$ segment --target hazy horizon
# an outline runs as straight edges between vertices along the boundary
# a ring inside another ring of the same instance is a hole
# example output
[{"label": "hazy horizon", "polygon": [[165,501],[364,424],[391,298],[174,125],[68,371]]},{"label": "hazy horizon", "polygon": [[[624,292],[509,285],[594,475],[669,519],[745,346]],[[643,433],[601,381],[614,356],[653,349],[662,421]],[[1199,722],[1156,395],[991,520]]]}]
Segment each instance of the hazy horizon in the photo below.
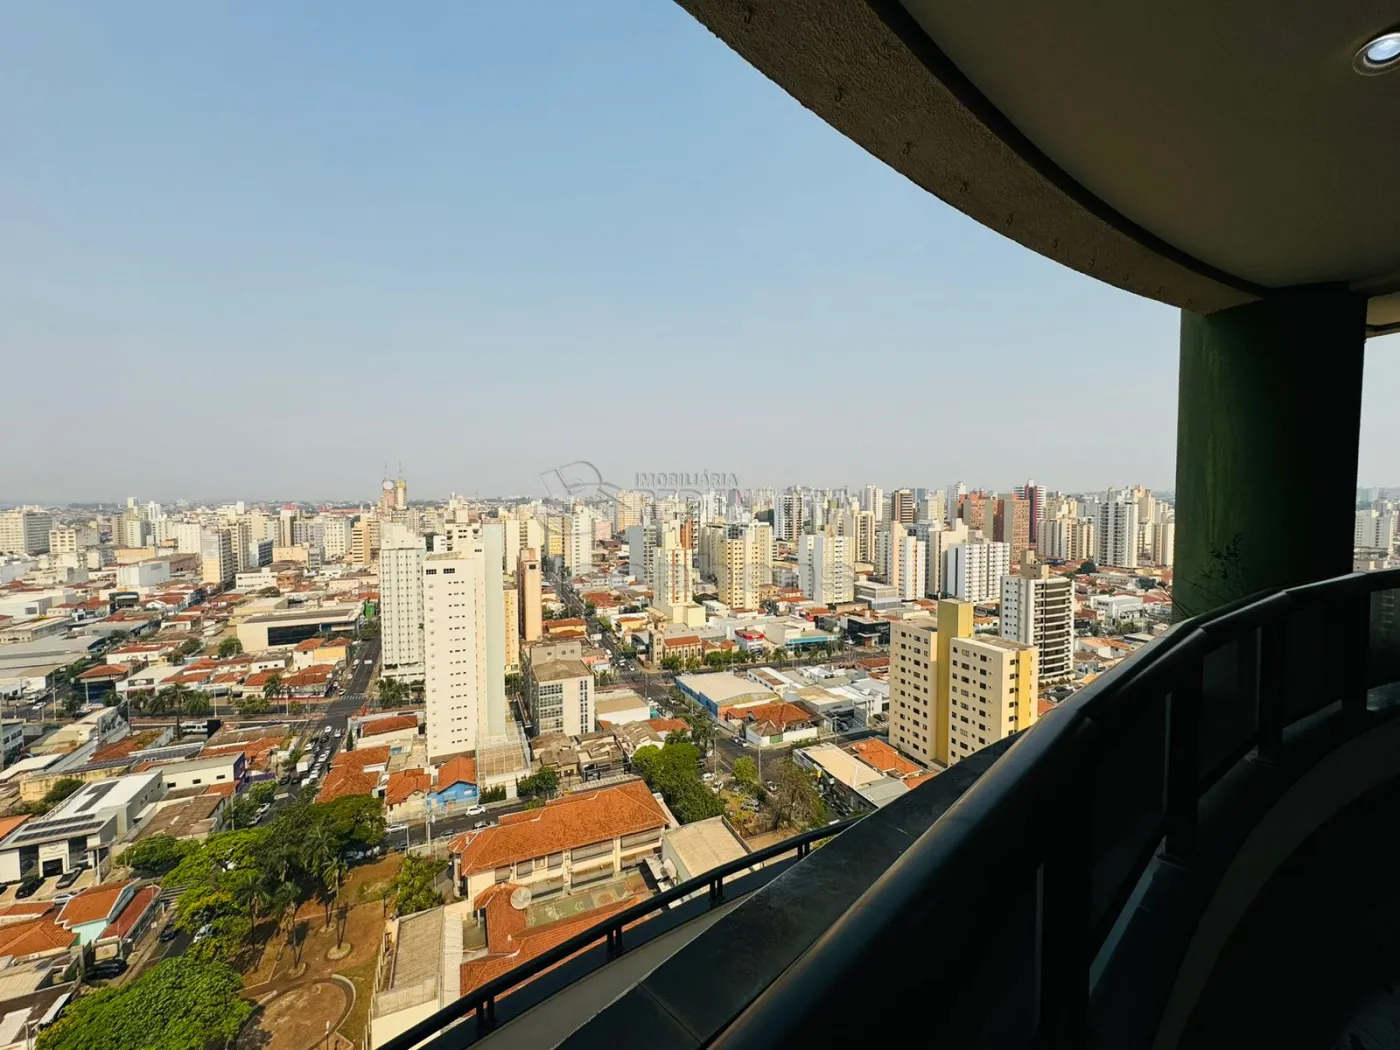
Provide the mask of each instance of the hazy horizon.
[{"label": "hazy horizon", "polygon": [[[120,5],[10,5],[0,13],[0,130],[7,148],[0,170],[0,316],[10,454],[0,461],[0,500],[7,503],[192,499],[375,500],[386,463],[407,477],[412,497],[543,492],[541,473],[583,457],[621,486],[638,471],[720,469],[749,485],[1007,487],[1030,478],[1071,493],[1131,483],[1174,487],[1178,312],[1077,274],[981,227],[876,161],[768,82],[674,4],[620,0],[600,4],[446,5],[407,12],[357,0],[325,9],[149,1]],[[1384,396],[1400,389],[1400,338],[1370,343],[1358,485],[1400,484],[1400,420]]]}]

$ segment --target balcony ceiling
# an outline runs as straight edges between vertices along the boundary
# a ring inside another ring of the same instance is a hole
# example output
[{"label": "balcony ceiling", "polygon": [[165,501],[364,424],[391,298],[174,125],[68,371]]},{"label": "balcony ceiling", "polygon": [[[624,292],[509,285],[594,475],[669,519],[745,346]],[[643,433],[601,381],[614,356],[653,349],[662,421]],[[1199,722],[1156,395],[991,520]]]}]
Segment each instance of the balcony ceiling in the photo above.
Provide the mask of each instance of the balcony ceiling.
[{"label": "balcony ceiling", "polygon": [[1343,3],[1266,0],[1179,0],[1171,4],[1020,0],[678,0],[758,69],[844,134],[921,186],[994,230],[1077,270],[1158,300],[1207,313],[1249,300],[1271,287],[1342,280],[1373,297],[1368,319],[1376,331],[1399,324],[1400,283],[1400,71],[1360,77],[1351,60],[1364,41],[1400,23],[1394,0],[1349,0]]}]

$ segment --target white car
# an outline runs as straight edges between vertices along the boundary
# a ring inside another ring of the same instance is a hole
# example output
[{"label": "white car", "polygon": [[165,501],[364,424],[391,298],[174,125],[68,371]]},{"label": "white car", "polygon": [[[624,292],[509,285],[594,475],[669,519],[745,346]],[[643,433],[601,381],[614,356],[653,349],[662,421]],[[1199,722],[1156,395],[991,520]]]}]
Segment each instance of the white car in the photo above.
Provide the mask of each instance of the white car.
[{"label": "white car", "polygon": [[477,804],[470,807],[465,811],[467,815],[475,816],[483,814],[486,812],[485,806]]},{"label": "white car", "polygon": [[404,833],[408,831],[408,825],[404,823],[398,823],[386,826],[385,831],[386,834],[393,834]]}]

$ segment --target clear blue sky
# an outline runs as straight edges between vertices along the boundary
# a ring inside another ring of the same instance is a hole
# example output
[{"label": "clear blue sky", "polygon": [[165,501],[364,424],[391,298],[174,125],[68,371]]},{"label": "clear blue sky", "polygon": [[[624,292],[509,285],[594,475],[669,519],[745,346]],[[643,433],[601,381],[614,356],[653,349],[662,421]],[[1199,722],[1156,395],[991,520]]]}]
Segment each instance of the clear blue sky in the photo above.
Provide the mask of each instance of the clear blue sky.
[{"label": "clear blue sky", "polygon": [[[1028,476],[1068,490],[1136,482],[1169,488],[1173,478],[1177,319],[1173,310],[1094,283],[988,232],[904,181],[802,109],[666,0],[298,4],[44,1],[0,8],[0,363],[6,389],[0,501],[139,498],[375,498],[384,463],[402,464],[413,496],[540,491],[539,472],[584,457],[622,484],[638,470],[724,470],[748,484],[1008,485]],[[1371,348],[1361,482],[1400,484],[1400,424],[1379,398],[1400,388],[1400,348],[1392,338]]]}]

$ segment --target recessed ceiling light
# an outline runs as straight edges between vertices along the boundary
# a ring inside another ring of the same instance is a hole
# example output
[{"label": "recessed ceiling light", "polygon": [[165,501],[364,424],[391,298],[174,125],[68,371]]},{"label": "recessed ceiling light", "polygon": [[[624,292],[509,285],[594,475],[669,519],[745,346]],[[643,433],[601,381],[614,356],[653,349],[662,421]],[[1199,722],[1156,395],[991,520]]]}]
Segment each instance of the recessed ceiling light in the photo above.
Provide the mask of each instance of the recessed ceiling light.
[{"label": "recessed ceiling light", "polygon": [[1391,31],[1373,38],[1360,48],[1354,58],[1354,67],[1357,72],[1366,75],[1374,75],[1387,72],[1400,66],[1400,31]]}]

